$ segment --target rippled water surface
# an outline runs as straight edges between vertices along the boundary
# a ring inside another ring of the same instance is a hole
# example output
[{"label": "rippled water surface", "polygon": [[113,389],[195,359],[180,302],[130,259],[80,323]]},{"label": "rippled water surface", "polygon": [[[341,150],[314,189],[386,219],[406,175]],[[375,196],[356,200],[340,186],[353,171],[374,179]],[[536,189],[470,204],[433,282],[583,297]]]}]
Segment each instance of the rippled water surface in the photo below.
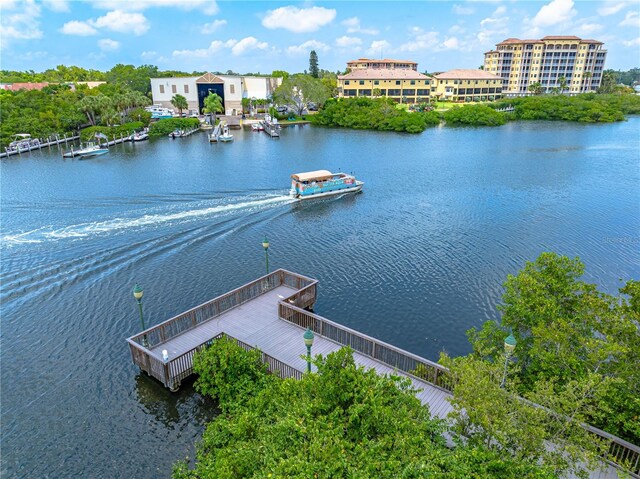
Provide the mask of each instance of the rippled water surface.
[{"label": "rippled water surface", "polygon": [[[621,285],[619,278],[640,277],[640,117],[609,126],[522,122],[491,129],[433,129],[417,135],[306,128],[287,128],[279,141],[260,133],[236,131],[234,143],[210,145],[204,135],[114,146],[109,154],[89,160],[63,159],[55,148],[1,160],[1,283],[2,477],[169,477],[172,463],[193,453],[192,445],[216,410],[187,386],[174,395],[135,369],[125,339],[141,329],[131,290],[136,281],[143,287],[146,322],[152,325],[264,274],[263,235],[270,239],[270,264],[320,279],[317,313],[433,360],[443,349],[454,355],[469,352],[464,331],[496,316],[502,281],[544,250],[579,257],[587,264],[587,278],[612,293]],[[367,184],[361,194],[302,203],[292,202],[287,196],[291,173],[317,169],[352,171]]]}]

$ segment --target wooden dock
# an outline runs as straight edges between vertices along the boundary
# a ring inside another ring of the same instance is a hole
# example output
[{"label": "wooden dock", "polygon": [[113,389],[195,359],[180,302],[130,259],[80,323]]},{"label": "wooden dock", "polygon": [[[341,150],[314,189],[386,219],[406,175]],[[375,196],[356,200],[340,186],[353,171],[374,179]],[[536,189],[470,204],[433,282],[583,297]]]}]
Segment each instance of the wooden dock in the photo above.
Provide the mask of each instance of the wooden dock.
[{"label": "wooden dock", "polygon": [[19,155],[35,150],[40,150],[44,148],[51,148],[51,146],[58,146],[64,142],[65,146],[69,142],[73,142],[81,137],[78,135],[67,136],[66,133],[64,136],[54,135],[44,139],[38,139],[37,143],[30,144],[28,147],[18,147],[14,149],[10,149],[5,147],[5,151],[0,153],[0,158],[7,157],[14,155]]},{"label": "wooden dock", "polygon": [[[383,374],[399,374],[409,378],[418,392],[417,397],[428,406],[432,415],[443,418],[453,409],[448,400],[451,396],[451,384],[447,369],[438,364],[331,321],[308,311],[316,301],[317,280],[280,269],[133,336],[127,339],[134,363],[143,371],[161,382],[172,391],[176,391],[184,379],[193,373],[193,354],[224,336],[231,337],[245,349],[259,348],[269,371],[282,377],[301,378],[306,368],[306,362],[302,357],[306,352],[302,336],[307,327],[316,333],[311,354],[324,356],[347,345],[353,349],[355,362]],[[609,465],[602,471],[594,471],[591,478],[618,478],[615,460],[630,461],[632,477],[640,477],[640,448],[595,428],[588,427],[593,433],[610,442]],[[163,360],[163,350],[168,351],[168,358]]]}]

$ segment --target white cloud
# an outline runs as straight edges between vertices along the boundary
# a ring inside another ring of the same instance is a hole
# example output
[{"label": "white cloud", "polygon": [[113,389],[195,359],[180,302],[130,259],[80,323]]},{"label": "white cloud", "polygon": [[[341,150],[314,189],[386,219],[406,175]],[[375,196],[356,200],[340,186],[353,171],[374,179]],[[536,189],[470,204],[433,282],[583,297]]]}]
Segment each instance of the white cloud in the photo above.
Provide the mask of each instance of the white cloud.
[{"label": "white cloud", "polygon": [[600,24],[594,23],[589,23],[588,24],[586,20],[576,25],[575,30],[577,34],[582,35],[590,35],[597,32],[601,31],[604,27]]},{"label": "white cloud", "polygon": [[90,21],[90,24],[99,28],[104,28],[121,33],[132,33],[138,36],[144,34],[149,30],[150,26],[148,21],[144,15],[139,13],[130,13],[119,10],[109,11],[105,16],[100,17],[94,21]]},{"label": "white cloud", "polygon": [[47,8],[55,12],[69,12],[70,10],[67,0],[44,0],[43,5]]},{"label": "white cloud", "polygon": [[297,33],[312,32],[333,21],[336,15],[336,10],[316,6],[302,9],[292,6],[287,6],[268,11],[261,23],[265,28],[272,29],[282,28]]},{"label": "white cloud", "polygon": [[602,6],[598,10],[598,15],[603,16],[609,16],[614,14],[625,8],[626,4],[624,2],[614,1],[605,1]]},{"label": "white cloud", "polygon": [[451,34],[460,34],[465,33],[466,29],[461,25],[458,24],[451,26],[448,31]]},{"label": "white cloud", "polygon": [[98,45],[102,51],[113,51],[117,50],[120,46],[120,42],[112,40],[113,39],[102,39],[98,41]]},{"label": "white cloud", "polygon": [[392,51],[391,45],[388,41],[384,40],[377,40],[372,42],[367,52],[368,55],[375,57],[379,56],[383,57]]},{"label": "white cloud", "polygon": [[448,50],[459,50],[461,47],[459,42],[457,38],[455,37],[452,37],[448,38],[442,43],[443,49]]},{"label": "white cloud", "polygon": [[97,34],[98,32],[97,30],[86,22],[73,20],[66,23],[63,26],[59,31],[64,34],[71,35],[85,36],[89,36]]},{"label": "white cloud", "polygon": [[94,2],[94,7],[109,10],[114,9],[128,11],[143,11],[150,8],[177,8],[188,11],[198,9],[208,15],[213,15],[219,12],[218,6],[216,0],[132,0],[128,1],[116,0],[99,0]]},{"label": "white cloud", "polygon": [[419,27],[413,27],[411,30],[411,40],[408,42],[401,45],[399,49],[403,51],[411,52],[432,49],[438,45],[439,41],[439,33],[434,31],[426,32]]},{"label": "white cloud", "polygon": [[286,50],[288,54],[292,55],[309,54],[311,50],[321,51],[325,52],[329,50],[329,46],[322,42],[315,40],[309,40],[300,45],[293,46],[289,46]]},{"label": "white cloud", "polygon": [[373,35],[377,35],[379,32],[379,30],[372,28],[361,28],[360,21],[358,17],[352,17],[341,22],[341,24],[347,27],[347,33],[357,33]]},{"label": "white cloud", "polygon": [[241,55],[247,51],[252,50],[266,50],[269,46],[267,42],[262,42],[258,41],[255,37],[250,36],[242,39],[235,44],[231,49],[232,55]]},{"label": "white cloud", "polygon": [[509,31],[509,17],[505,15],[507,10],[505,6],[500,6],[489,16],[480,21],[480,29],[476,35],[476,39],[479,41],[480,45],[494,44],[498,40],[507,35]]},{"label": "white cloud", "polygon": [[13,40],[29,40],[41,38],[43,34],[39,27],[40,25],[39,18],[41,14],[40,6],[32,0],[28,0],[24,2],[2,2],[2,15],[0,15],[0,47],[3,49],[10,45]]},{"label": "white cloud", "polygon": [[157,56],[157,52],[155,51],[143,51],[140,56],[144,59],[155,59]]},{"label": "white cloud", "polygon": [[473,8],[466,6],[455,4],[452,9],[454,14],[459,15],[472,15],[475,11]]},{"label": "white cloud", "polygon": [[578,13],[573,8],[574,4],[574,0],[552,0],[551,2],[543,6],[534,17],[531,22],[534,27],[542,27],[556,25],[568,21]]},{"label": "white cloud", "polygon": [[213,22],[204,24],[201,28],[201,33],[204,34],[211,34],[215,32],[218,28],[227,24],[227,20],[214,20]]},{"label": "white cloud", "polygon": [[336,46],[343,48],[354,48],[359,47],[362,43],[362,39],[355,37],[344,36],[337,38],[335,42]]},{"label": "white cloud", "polygon": [[629,11],[625,16],[624,20],[618,25],[623,26],[629,26],[637,28],[640,28],[640,14],[636,11]]},{"label": "white cloud", "polygon": [[209,46],[205,48],[190,50],[176,50],[171,53],[174,58],[211,58],[218,53],[225,49],[229,49],[233,55],[237,56],[251,50],[266,50],[270,47],[267,42],[261,42],[253,37],[247,37],[240,40],[230,39],[226,41],[215,40],[211,42]]},{"label": "white cloud", "polygon": [[622,44],[627,47],[629,47],[640,46],[640,37],[637,37],[637,38],[627,41],[622,41]]}]

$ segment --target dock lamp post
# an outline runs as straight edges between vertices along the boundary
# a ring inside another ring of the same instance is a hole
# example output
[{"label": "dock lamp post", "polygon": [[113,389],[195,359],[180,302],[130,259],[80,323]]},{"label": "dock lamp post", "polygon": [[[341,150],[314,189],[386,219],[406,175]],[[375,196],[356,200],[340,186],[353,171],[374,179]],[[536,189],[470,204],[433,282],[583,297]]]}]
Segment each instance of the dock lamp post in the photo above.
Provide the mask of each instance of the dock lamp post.
[{"label": "dock lamp post", "polygon": [[517,342],[514,336],[510,333],[507,337],[504,342],[505,358],[505,362],[503,376],[500,387],[502,388],[505,386],[507,373],[507,367],[509,359],[514,350],[516,346]]},{"label": "dock lamp post", "polygon": [[314,338],[314,332],[309,329],[307,329],[303,336],[304,342],[306,346],[307,350],[307,372],[310,373],[311,371],[311,348],[313,344]]},{"label": "dock lamp post", "polygon": [[266,271],[268,275],[269,273],[269,264],[268,249],[270,245],[270,244],[266,236],[265,236],[262,242],[262,245],[265,251],[266,267]]},{"label": "dock lamp post", "polygon": [[[143,291],[137,283],[136,283],[133,290],[133,295],[137,302],[138,303],[141,323],[142,328],[143,332],[146,328],[144,323],[142,303]],[[144,347],[148,347],[147,335],[143,335],[142,344]]]}]

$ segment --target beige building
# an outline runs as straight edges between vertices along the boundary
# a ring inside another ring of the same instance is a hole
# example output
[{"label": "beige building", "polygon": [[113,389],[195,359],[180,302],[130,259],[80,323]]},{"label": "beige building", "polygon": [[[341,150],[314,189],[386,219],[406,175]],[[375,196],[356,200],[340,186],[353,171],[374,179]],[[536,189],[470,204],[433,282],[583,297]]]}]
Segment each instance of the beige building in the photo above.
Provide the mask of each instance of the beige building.
[{"label": "beige building", "polygon": [[483,70],[475,69],[456,69],[434,75],[434,87],[432,90],[432,98],[442,99],[457,102],[468,102],[491,101],[496,100],[502,97],[502,79],[498,76]]},{"label": "beige building", "polygon": [[431,91],[431,77],[410,69],[381,69],[356,69],[345,75],[338,76],[338,89],[339,97],[354,97],[358,96],[377,97],[388,97],[400,103],[419,103],[428,101]]},{"label": "beige building", "polygon": [[539,83],[544,93],[556,88],[561,88],[563,77],[566,83],[564,93],[575,94],[597,90],[601,83],[607,51],[602,49],[603,43],[596,40],[584,39],[574,36],[546,36],[541,39],[525,40],[510,38],[496,45],[496,49],[484,53],[484,70],[501,76],[504,96],[521,96],[530,94],[529,85]]}]

